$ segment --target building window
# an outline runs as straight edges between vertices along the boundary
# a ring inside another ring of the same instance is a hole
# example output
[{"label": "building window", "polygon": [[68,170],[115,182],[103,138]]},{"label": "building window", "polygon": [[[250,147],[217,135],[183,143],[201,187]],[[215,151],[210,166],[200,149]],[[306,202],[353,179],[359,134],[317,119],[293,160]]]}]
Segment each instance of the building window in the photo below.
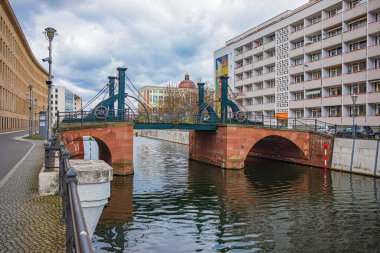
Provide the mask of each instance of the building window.
[{"label": "building window", "polygon": [[294,43],[294,48],[299,48],[304,46],[304,40],[299,41]]},{"label": "building window", "polygon": [[268,103],[274,103],[275,101],[275,97],[273,96],[269,96],[268,99]]},{"label": "building window", "polygon": [[250,99],[245,99],[246,103],[246,105],[252,105],[252,98],[248,98]]},{"label": "building window", "polygon": [[300,65],[304,63],[304,58],[298,58],[294,60],[294,66]]},{"label": "building window", "polygon": [[270,51],[268,53],[268,57],[274,57],[275,55],[275,50]]},{"label": "building window", "polygon": [[309,99],[320,98],[321,96],[321,90],[319,89],[315,90],[310,90],[306,92],[307,98]]},{"label": "building window", "polygon": [[329,49],[328,52],[329,57],[335,56],[337,55],[341,55],[342,53],[342,47],[336,47],[338,48]]},{"label": "building window", "polygon": [[349,72],[349,74],[365,70],[366,68],[366,62],[364,61],[360,62],[358,62],[349,64],[348,74]]},{"label": "building window", "polygon": [[367,41],[366,40],[362,40],[364,41],[354,42],[349,44],[349,51],[353,51],[366,48],[367,44]]},{"label": "building window", "polygon": [[295,94],[295,100],[303,100],[304,98],[304,93],[302,92],[298,92],[296,93]]},{"label": "building window", "polygon": [[303,29],[304,28],[304,24],[302,23],[295,26],[295,31],[298,31]]},{"label": "building window", "polygon": [[380,115],[380,104],[376,104],[376,115]]},{"label": "building window", "polygon": [[275,81],[269,81],[268,84],[268,88],[272,88],[275,87]]},{"label": "building window", "polygon": [[367,19],[365,18],[360,19],[355,21],[350,22],[348,25],[349,30],[352,30],[357,29],[361,27],[366,26],[367,22]]},{"label": "building window", "polygon": [[252,77],[252,71],[248,72],[244,72],[246,73],[246,78],[248,78]]},{"label": "building window", "polygon": [[380,68],[380,58],[374,60],[374,65],[375,69]]},{"label": "building window", "polygon": [[351,84],[350,87],[350,94],[355,94],[366,93],[366,84]]},{"label": "building window", "polygon": [[296,118],[301,118],[305,115],[303,115],[303,110],[296,110],[295,113]]},{"label": "building window", "polygon": [[275,66],[269,66],[268,69],[268,73],[276,72],[275,71]]},{"label": "building window", "polygon": [[259,46],[263,45],[263,39],[259,39],[261,40],[256,41],[257,46]]},{"label": "building window", "polygon": [[258,55],[256,57],[258,62],[259,61],[263,60],[263,54]]},{"label": "building window", "polygon": [[329,71],[329,77],[331,77],[340,76],[342,73],[342,69],[341,67],[337,67],[335,68],[330,68]]},{"label": "building window", "polygon": [[252,85],[247,85],[246,88],[247,93],[248,92],[252,91]]},{"label": "building window", "polygon": [[257,69],[256,71],[256,75],[258,75],[258,76],[263,74],[263,70],[261,69]]},{"label": "building window", "polygon": [[263,89],[263,83],[258,83],[257,85],[256,83],[257,90],[259,90]]},{"label": "building window", "polygon": [[311,76],[312,78],[312,80],[316,80],[321,79],[321,71],[315,71],[317,72],[312,72]]},{"label": "building window", "polygon": [[316,42],[321,41],[321,34],[313,36],[312,35],[311,40],[312,42]]},{"label": "building window", "polygon": [[380,80],[376,81],[370,83],[374,86],[374,90],[377,92],[379,92],[380,90]]},{"label": "building window", "polygon": [[340,117],[341,115],[341,107],[339,106],[331,106],[333,107],[329,107],[328,110],[329,115],[327,116],[332,117]]},{"label": "building window", "polygon": [[321,59],[321,53],[315,53],[317,54],[312,54],[311,57],[311,62],[316,61]]},{"label": "building window", "polygon": [[336,15],[337,14],[338,14],[342,12],[342,7],[339,7],[330,11],[329,12],[329,17],[332,17]]},{"label": "building window", "polygon": [[366,0],[353,0],[350,4],[350,8],[354,8],[363,3],[365,3],[368,1]]},{"label": "building window", "polygon": [[340,34],[342,34],[342,28],[341,26],[336,28],[335,28],[327,31],[326,36],[327,38],[336,36]]},{"label": "building window", "polygon": [[322,17],[321,16],[317,16],[319,17],[316,17],[311,20],[311,24],[315,24],[321,21]]},{"label": "building window", "polygon": [[268,42],[271,42],[275,40],[275,34],[268,36],[267,39]]},{"label": "building window", "polygon": [[354,116],[352,115],[359,116],[365,116],[366,114],[366,106],[364,105],[351,105],[350,108],[350,116]]},{"label": "building window", "polygon": [[321,117],[321,108],[313,108],[311,111],[311,116],[314,117]]},{"label": "building window", "polygon": [[329,91],[329,96],[338,96],[342,94],[342,91],[341,87],[332,87],[334,88],[330,88]]},{"label": "building window", "polygon": [[257,104],[263,104],[263,98],[257,98]]},{"label": "building window", "polygon": [[300,83],[304,81],[304,75],[302,74],[303,75],[298,75],[294,76],[294,82],[296,83]]}]

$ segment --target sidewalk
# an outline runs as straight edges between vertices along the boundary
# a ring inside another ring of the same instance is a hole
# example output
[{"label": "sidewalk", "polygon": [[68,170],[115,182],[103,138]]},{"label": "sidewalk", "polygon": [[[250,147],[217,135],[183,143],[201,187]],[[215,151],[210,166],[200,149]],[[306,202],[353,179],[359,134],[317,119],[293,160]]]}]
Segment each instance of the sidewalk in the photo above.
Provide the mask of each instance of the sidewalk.
[{"label": "sidewalk", "polygon": [[58,196],[38,197],[38,175],[43,163],[44,152],[43,141],[32,141],[35,145],[31,151],[6,182],[0,189],[0,252],[65,252],[65,230],[63,226],[60,226],[61,210],[61,198]]}]

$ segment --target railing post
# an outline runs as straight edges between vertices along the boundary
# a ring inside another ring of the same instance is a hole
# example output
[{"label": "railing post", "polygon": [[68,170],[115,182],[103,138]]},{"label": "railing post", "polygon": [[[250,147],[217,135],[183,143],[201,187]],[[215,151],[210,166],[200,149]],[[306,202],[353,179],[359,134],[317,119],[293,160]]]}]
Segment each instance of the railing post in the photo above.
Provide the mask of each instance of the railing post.
[{"label": "railing post", "polygon": [[315,119],[315,125],[314,130],[316,133],[317,129],[317,119]]},{"label": "railing post", "polygon": [[48,170],[50,166],[49,154],[50,152],[50,143],[51,142],[47,141],[44,143],[45,153],[45,172],[48,171]]},{"label": "railing post", "polygon": [[59,174],[60,193],[62,198],[62,214],[61,225],[65,225],[67,221],[66,213],[67,195],[67,187],[65,179],[66,173],[65,163],[65,159],[69,159],[69,153],[68,151],[64,149],[64,145],[62,141],[60,144],[60,155]]},{"label": "railing post", "polygon": [[[76,248],[74,234],[73,218],[73,214],[71,211],[71,206],[69,192],[68,187],[69,189],[69,184],[73,183],[77,184],[77,171],[72,167],[70,167],[67,171],[65,176],[66,196],[65,212],[66,222],[66,252],[69,253],[74,252],[73,249]],[[77,252],[77,250],[74,251]]]},{"label": "railing post", "polygon": [[81,125],[83,125],[83,108],[81,111]]},{"label": "railing post", "polygon": [[56,112],[57,128],[56,126],[57,131],[59,131],[60,119],[59,111]]}]

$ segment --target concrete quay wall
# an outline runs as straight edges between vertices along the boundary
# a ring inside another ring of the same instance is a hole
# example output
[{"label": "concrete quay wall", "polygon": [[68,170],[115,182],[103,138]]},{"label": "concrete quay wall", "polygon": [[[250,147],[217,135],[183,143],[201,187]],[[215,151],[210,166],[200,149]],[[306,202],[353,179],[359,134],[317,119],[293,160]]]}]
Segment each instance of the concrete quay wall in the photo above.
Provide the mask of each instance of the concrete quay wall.
[{"label": "concrete quay wall", "polygon": [[178,143],[182,144],[189,145],[189,131],[173,130],[138,130],[138,135],[141,136],[151,138]]},{"label": "concrete quay wall", "polygon": [[379,140],[346,139],[340,138],[335,138],[334,142],[333,153],[331,164],[331,169],[348,172],[351,173],[367,175],[376,177],[380,177],[380,169]]}]

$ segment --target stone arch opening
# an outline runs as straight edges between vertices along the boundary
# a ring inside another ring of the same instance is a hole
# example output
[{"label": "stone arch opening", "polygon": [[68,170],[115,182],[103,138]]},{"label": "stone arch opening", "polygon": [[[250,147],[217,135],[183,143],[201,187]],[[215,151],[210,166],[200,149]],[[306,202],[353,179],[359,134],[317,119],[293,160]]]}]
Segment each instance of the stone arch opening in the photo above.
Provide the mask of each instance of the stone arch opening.
[{"label": "stone arch opening", "polygon": [[294,162],[298,162],[302,161],[307,160],[307,158],[304,153],[302,149],[292,141],[284,137],[276,135],[271,135],[263,138],[256,142],[252,147],[248,153],[248,156],[260,157],[284,161]]},{"label": "stone arch opening", "polygon": [[[70,153],[70,157],[74,159],[84,159],[83,137],[84,136],[78,136],[73,140],[68,143],[66,147],[67,149]],[[98,146],[99,154],[99,159],[104,161],[108,163],[110,166],[112,163],[112,157],[111,152],[109,148],[105,142],[98,138],[94,136],[91,136],[96,142]]]}]

